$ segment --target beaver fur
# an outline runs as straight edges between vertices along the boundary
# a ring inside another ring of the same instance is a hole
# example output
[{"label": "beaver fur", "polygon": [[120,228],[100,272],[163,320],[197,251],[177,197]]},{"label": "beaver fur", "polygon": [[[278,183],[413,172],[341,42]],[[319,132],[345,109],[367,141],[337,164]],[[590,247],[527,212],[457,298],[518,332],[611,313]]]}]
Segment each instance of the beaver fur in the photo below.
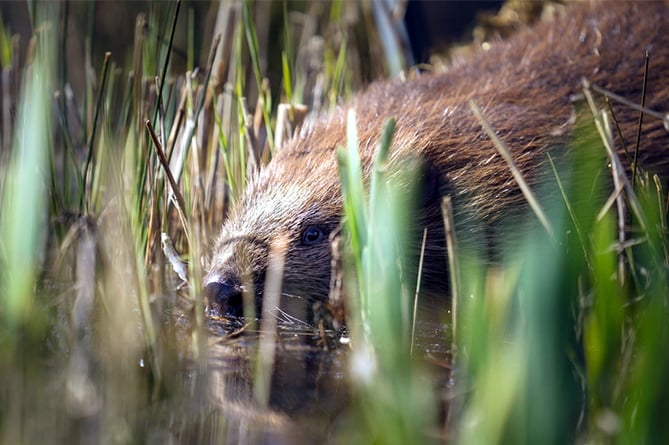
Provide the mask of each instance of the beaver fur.
[{"label": "beaver fur", "polygon": [[[663,113],[669,109],[669,5],[665,2],[629,2],[573,3],[562,13],[519,32],[507,41],[493,42],[489,49],[452,63],[443,73],[418,75],[415,79],[377,83],[328,115],[313,118],[250,182],[243,197],[224,224],[214,249],[204,289],[210,305],[222,313],[241,315],[242,293],[252,290],[258,302],[262,300],[269,248],[280,235],[288,240],[282,289],[284,297],[297,297],[312,301],[327,299],[330,285],[331,263],[329,236],[338,227],[343,213],[335,149],[346,144],[344,119],[349,108],[356,110],[358,137],[364,174],[369,175],[375,148],[386,120],[392,116],[398,121],[390,156],[397,164],[407,152],[423,158],[424,203],[422,224],[429,230],[423,272],[423,288],[427,293],[447,295],[447,277],[443,221],[439,208],[440,196],[451,195],[456,211],[456,220],[466,237],[489,239],[489,232],[518,215],[526,215],[527,205],[509,169],[472,113],[468,102],[473,99],[502,140],[511,150],[518,166],[532,187],[538,185],[539,171],[545,170],[547,150],[559,157],[571,137],[583,79],[639,104],[641,99],[646,51],[650,56],[645,106]],[[661,119],[645,117],[639,164],[667,179],[668,136]],[[613,102],[614,112],[627,145],[635,145],[639,112]]]}]

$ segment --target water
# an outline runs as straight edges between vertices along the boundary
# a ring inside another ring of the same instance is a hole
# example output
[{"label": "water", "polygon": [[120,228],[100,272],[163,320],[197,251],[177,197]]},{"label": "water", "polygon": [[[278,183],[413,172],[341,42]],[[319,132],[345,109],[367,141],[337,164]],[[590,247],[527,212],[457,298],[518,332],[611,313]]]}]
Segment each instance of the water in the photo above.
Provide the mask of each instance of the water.
[{"label": "water", "polygon": [[[274,365],[272,371],[268,407],[258,404],[254,395],[254,364],[257,360],[259,332],[250,327],[255,324],[221,318],[211,318],[209,322],[210,331],[207,378],[208,395],[225,420],[226,426],[225,436],[228,440],[261,443],[323,443],[340,436],[342,428],[352,414],[348,360],[351,347],[346,332],[327,330],[322,331],[298,321],[279,321],[277,328]],[[447,326],[433,322],[418,322],[413,354],[422,357],[434,376],[434,385],[437,390],[447,388],[451,372],[449,365],[451,353],[446,337]]]}]

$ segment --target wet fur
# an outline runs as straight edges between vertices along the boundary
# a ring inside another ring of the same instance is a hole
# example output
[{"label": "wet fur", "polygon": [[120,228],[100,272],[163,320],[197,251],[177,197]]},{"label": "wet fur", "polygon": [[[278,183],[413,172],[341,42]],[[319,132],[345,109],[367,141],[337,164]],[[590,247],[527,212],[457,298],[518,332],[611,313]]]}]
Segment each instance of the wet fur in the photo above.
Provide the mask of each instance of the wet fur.
[{"label": "wet fur", "polygon": [[[560,159],[572,133],[576,107],[573,96],[582,93],[582,78],[636,102],[640,102],[646,50],[650,55],[646,107],[663,112],[669,110],[669,6],[660,2],[572,4],[565,13],[520,32],[507,42],[493,42],[491,49],[454,62],[444,73],[422,75],[415,79],[375,84],[344,106],[309,123],[251,182],[241,202],[231,213],[214,248],[208,280],[211,305],[226,313],[231,305],[216,284],[233,283],[238,291],[252,291],[261,301],[269,246],[279,235],[288,237],[283,292],[313,300],[326,300],[329,291],[331,262],[327,236],[313,246],[300,242],[305,228],[316,227],[328,234],[338,226],[342,211],[335,147],[345,145],[345,110],[355,108],[358,120],[358,137],[365,174],[369,174],[373,153],[384,124],[390,116],[398,119],[391,157],[397,165],[409,153],[424,160],[424,207],[422,215],[429,232],[424,274],[426,293],[447,294],[443,224],[439,206],[440,196],[451,195],[455,204],[457,221],[465,236],[486,244],[501,225],[526,215],[526,202],[508,168],[470,111],[468,102],[471,98],[480,106],[487,120],[511,149],[518,166],[533,187],[537,187],[541,171],[545,171],[547,150]],[[640,152],[641,165],[667,179],[668,136],[659,119],[645,117]],[[638,113],[614,103],[614,111],[628,145],[633,146],[636,137]]]}]

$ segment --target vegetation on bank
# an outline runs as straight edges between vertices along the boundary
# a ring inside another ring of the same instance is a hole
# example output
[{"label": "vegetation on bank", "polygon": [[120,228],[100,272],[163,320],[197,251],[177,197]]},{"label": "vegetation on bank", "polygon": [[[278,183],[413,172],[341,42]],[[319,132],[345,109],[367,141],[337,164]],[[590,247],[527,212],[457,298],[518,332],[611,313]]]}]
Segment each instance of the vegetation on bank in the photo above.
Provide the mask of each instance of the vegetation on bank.
[{"label": "vegetation on bank", "polygon": [[[79,5],[92,19],[76,35],[84,43],[78,66],[65,59],[70,3],[37,2],[30,11],[33,36],[28,45],[20,45],[4,22],[0,31],[1,105],[0,118],[0,439],[3,443],[68,442],[231,441],[235,409],[210,402],[212,353],[230,334],[212,333],[200,291],[209,245],[226,212],[239,196],[250,173],[271,159],[280,135],[291,129],[276,118],[279,101],[325,110],[383,72],[364,61],[383,59],[382,38],[370,27],[372,12],[363,4],[336,1],[291,11],[287,2],[267,8],[247,2],[231,5],[228,32],[215,39],[197,63],[195,14],[180,3],[157,3],[134,23],[134,45],[128,56],[90,51],[95,35],[90,5]],[[666,185],[640,168],[633,177],[614,170],[620,160],[606,149],[616,131],[609,115],[585,104],[574,140],[576,159],[551,171],[561,199],[556,208],[545,208],[555,233],[551,235],[538,223],[492,267],[475,247],[459,244],[457,231],[449,231],[450,257],[443,273],[451,273],[454,305],[442,318],[451,329],[441,339],[452,352],[447,363],[413,348],[416,325],[412,315],[414,290],[401,283],[402,268],[418,266],[399,261],[408,230],[409,201],[379,168],[368,193],[364,193],[356,164],[355,117],[350,116],[347,146],[339,151],[346,212],[344,265],[355,272],[345,284],[351,345],[345,347],[347,406],[319,432],[332,442],[393,443],[454,441],[460,443],[663,443],[669,439],[669,427],[662,417],[669,398],[665,376],[669,372],[667,202]],[[248,412],[247,441],[272,441],[253,428],[271,424],[290,430],[291,422],[273,412],[267,395],[257,391],[245,408]],[[268,24],[281,30],[281,41],[268,48],[258,36]],[[273,389],[266,369],[257,369],[249,385]],[[251,368],[275,365],[249,345]],[[381,165],[393,134],[390,123],[377,153]],[[85,73],[82,84],[71,83],[76,71]],[[447,380],[435,378],[434,367],[441,369]],[[453,218],[444,204],[446,224]],[[265,77],[280,72],[279,82]]]}]

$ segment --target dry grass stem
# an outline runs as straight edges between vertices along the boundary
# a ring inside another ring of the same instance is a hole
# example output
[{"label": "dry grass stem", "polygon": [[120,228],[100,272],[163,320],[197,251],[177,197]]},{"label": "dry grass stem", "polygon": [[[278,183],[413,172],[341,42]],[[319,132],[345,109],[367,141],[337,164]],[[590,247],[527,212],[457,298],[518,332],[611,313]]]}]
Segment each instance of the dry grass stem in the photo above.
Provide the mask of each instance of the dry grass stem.
[{"label": "dry grass stem", "polygon": [[183,227],[185,235],[188,241],[188,245],[192,246],[189,227],[190,227],[184,212],[186,208],[183,196],[180,192],[177,182],[172,174],[171,170],[162,148],[159,140],[149,120],[145,120],[146,127],[149,132],[154,144],[154,148],[168,180],[173,195],[177,203],[176,209]]},{"label": "dry grass stem", "polygon": [[419,260],[417,278],[413,304],[413,311],[411,325],[411,333],[410,354],[413,356],[416,327],[419,296],[425,252],[427,237],[427,228],[424,228],[422,240],[421,245],[421,250]]},{"label": "dry grass stem", "polygon": [[457,330],[457,312],[459,296],[460,282],[460,273],[458,260],[459,256],[457,239],[455,231],[455,222],[451,196],[445,196],[442,200],[441,207],[444,224],[447,246],[448,264],[450,277],[451,307],[452,323],[453,365],[456,360]]},{"label": "dry grass stem", "polygon": [[162,250],[166,258],[172,267],[174,271],[178,276],[184,284],[188,284],[188,277],[187,266],[180,258],[174,247],[169,235],[163,232],[161,235],[161,240]]},{"label": "dry grass stem", "polygon": [[289,140],[297,129],[301,126],[308,112],[308,108],[304,105],[296,105],[283,103],[278,105],[275,135],[275,142],[274,144],[277,150],[283,146],[284,142]]},{"label": "dry grass stem", "polygon": [[621,96],[584,79],[583,78],[583,83],[590,89],[635,110],[663,121],[665,128],[669,130],[669,114],[656,111],[640,105]]},{"label": "dry grass stem", "polygon": [[[602,116],[605,114],[599,113],[591,93],[591,89],[597,91],[594,85],[583,79],[584,93],[588,104],[595,120],[596,127],[603,143],[607,151],[607,154],[612,164],[612,171],[618,176],[618,180],[614,177],[614,183],[619,183],[624,187],[630,207],[640,225],[644,231],[647,230],[647,224],[642,210],[635,193],[629,180],[625,174],[625,170],[620,160],[618,155],[613,148],[613,142],[609,131],[607,133],[607,121]],[[635,106],[633,108],[653,116],[658,114],[646,109]],[[629,105],[631,102],[624,104]]]},{"label": "dry grass stem", "polygon": [[[634,159],[632,165],[632,186],[634,186],[636,180],[638,165],[637,166],[638,156],[640,146],[644,113],[643,111],[639,111],[639,116],[636,139],[634,154]],[[646,95],[648,78],[649,53],[646,49],[645,56],[644,73],[643,78],[641,98],[641,102],[640,104],[641,108],[645,108]]]},{"label": "dry grass stem", "polygon": [[555,232],[534,194],[517,167],[513,158],[511,152],[501,139],[496,134],[478,106],[473,100],[469,100],[469,105],[474,115],[488,136],[493,142],[498,151],[507,163],[513,176],[520,188],[528,203],[543,226],[550,236],[555,240]]},{"label": "dry grass stem", "polygon": [[267,276],[263,297],[261,326],[259,343],[255,385],[254,389],[256,401],[263,407],[267,407],[269,402],[271,379],[274,364],[277,341],[277,312],[280,306],[280,300],[286,253],[288,246],[288,239],[281,238],[272,243],[270,249]]}]

